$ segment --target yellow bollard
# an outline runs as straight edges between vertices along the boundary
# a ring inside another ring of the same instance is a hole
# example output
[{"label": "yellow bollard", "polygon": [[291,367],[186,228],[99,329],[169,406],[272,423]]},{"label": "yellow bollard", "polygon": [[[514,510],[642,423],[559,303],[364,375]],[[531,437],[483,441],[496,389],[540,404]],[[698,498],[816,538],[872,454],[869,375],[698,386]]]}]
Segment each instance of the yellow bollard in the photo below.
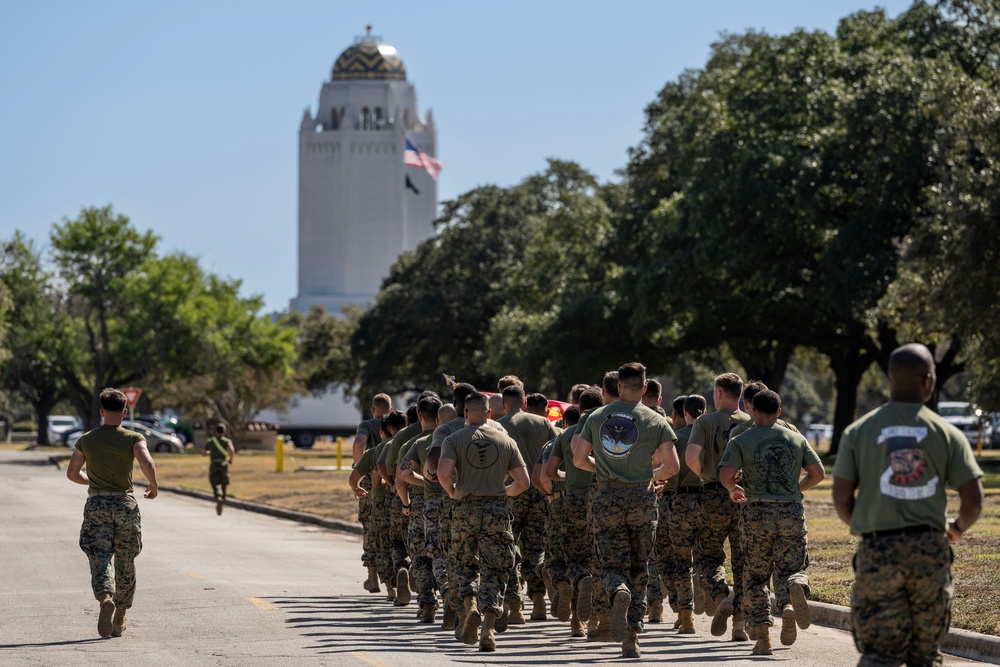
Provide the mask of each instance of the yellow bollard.
[{"label": "yellow bollard", "polygon": [[275,444],[276,472],[278,473],[282,473],[284,469],[284,449],[285,437],[277,434]]},{"label": "yellow bollard", "polygon": [[338,436],[336,439],[336,450],[337,470],[340,471],[342,470],[342,454],[343,438]]}]

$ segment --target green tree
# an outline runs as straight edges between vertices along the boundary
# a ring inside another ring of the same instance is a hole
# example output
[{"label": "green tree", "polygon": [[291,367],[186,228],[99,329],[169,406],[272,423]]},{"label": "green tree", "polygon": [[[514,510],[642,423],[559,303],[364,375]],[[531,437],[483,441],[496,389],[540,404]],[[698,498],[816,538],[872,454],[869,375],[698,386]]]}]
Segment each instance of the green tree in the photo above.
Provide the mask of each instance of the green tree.
[{"label": "green tree", "polygon": [[332,388],[351,389],[357,382],[358,367],[351,353],[351,339],[364,312],[359,306],[349,306],[344,308],[343,316],[332,315],[320,306],[314,306],[305,314],[293,312],[288,315],[287,324],[297,330],[295,371],[296,379],[303,389],[318,396]]}]

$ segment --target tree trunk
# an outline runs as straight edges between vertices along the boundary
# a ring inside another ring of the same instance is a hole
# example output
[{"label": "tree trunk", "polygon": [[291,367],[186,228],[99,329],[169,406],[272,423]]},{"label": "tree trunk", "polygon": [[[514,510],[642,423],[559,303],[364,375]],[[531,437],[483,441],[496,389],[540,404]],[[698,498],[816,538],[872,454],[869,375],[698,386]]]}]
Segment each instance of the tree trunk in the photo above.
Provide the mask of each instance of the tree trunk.
[{"label": "tree trunk", "polygon": [[749,344],[743,342],[731,344],[733,354],[747,372],[746,381],[761,380],[772,390],[778,391],[784,379],[790,359],[795,349],[794,345],[778,341],[773,342]]},{"label": "tree trunk", "polygon": [[42,406],[36,407],[37,425],[38,432],[36,440],[38,445],[49,445],[48,436],[48,426],[49,408]]},{"label": "tree trunk", "polygon": [[839,448],[839,441],[846,427],[854,421],[857,407],[857,390],[864,373],[871,364],[875,361],[876,357],[868,347],[856,343],[847,347],[838,354],[829,354],[831,369],[834,373],[836,398],[834,416],[834,428],[828,455],[836,455]]}]

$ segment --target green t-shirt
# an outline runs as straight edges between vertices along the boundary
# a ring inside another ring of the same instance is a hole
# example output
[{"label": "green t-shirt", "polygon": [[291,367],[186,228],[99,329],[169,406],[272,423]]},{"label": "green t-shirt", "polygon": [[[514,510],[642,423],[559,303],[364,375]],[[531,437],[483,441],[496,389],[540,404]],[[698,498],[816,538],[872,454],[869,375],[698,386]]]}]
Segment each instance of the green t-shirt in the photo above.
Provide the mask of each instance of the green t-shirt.
[{"label": "green t-shirt", "polygon": [[566,490],[586,488],[590,486],[594,479],[594,473],[580,469],[574,464],[571,443],[573,437],[584,423],[587,415],[591,414],[592,410],[582,415],[578,423],[569,427],[556,438],[551,455],[561,458],[566,473],[565,486]]},{"label": "green t-shirt", "polygon": [[455,500],[460,500],[470,494],[489,496],[502,496],[506,494],[505,480],[509,471],[525,465],[516,443],[503,429],[495,429],[485,425],[466,427],[448,436],[442,444],[441,458],[455,461],[455,472],[451,475],[456,484]]},{"label": "green t-shirt", "polygon": [[580,432],[581,438],[592,444],[597,471],[595,480],[599,483],[612,481],[635,482],[649,481],[653,478],[652,456],[660,444],[673,442],[677,437],[665,418],[641,403],[631,403],[618,400],[593,412]]},{"label": "green t-shirt", "polygon": [[[366,450],[366,455],[370,450],[371,454],[370,467],[365,471],[369,474],[373,471],[377,471],[377,464],[381,462],[384,464],[384,457],[387,448],[392,441],[391,438],[377,444],[368,450]],[[383,479],[381,484],[372,490],[372,497],[378,500],[383,499],[389,492],[389,482]],[[363,470],[362,474],[366,474]],[[365,459],[363,454],[362,459]]]},{"label": "green t-shirt", "polygon": [[689,443],[700,445],[702,449],[701,457],[702,471],[702,477],[705,482],[718,483],[718,464],[729,440],[731,431],[740,424],[750,420],[750,416],[739,410],[721,409],[711,413],[701,415],[694,424],[689,437]]},{"label": "green t-shirt", "polygon": [[366,438],[365,449],[370,449],[380,443],[381,419],[377,418],[371,418],[360,423],[357,429],[357,435],[364,435]]},{"label": "green t-shirt", "polygon": [[693,424],[686,425],[675,432],[678,439],[674,442],[680,465],[679,472],[670,482],[676,481],[676,486],[668,487],[678,491],[680,487],[702,487],[702,480],[691,470],[685,459],[685,453],[689,438],[693,428]]},{"label": "green t-shirt", "polygon": [[[544,468],[547,464],[553,451],[555,439],[546,444],[543,448],[539,458],[538,463]],[[560,480],[552,480],[551,485],[553,493],[558,492],[563,492],[565,489],[565,482]]]},{"label": "green t-shirt", "polygon": [[[422,475],[423,466],[427,458],[427,453],[433,438],[433,432],[425,431],[413,440],[401,458],[401,462],[409,461],[414,466],[417,473]],[[430,480],[425,477],[422,489],[423,494],[427,498],[443,496],[444,490],[438,481]],[[411,485],[411,491],[420,488]]]},{"label": "green t-shirt", "polygon": [[89,492],[108,491],[133,491],[132,475],[135,445],[144,440],[142,435],[119,426],[103,425],[79,437],[75,448],[83,453],[85,458],[87,475],[90,481]]},{"label": "green t-shirt", "polygon": [[[440,425],[436,428],[430,445],[428,449],[431,450],[441,447],[445,438],[450,435],[466,427],[466,425],[464,417],[460,417]],[[502,429],[498,422],[488,418],[486,425],[496,429]]]},{"label": "green t-shirt", "polygon": [[[423,430],[407,441],[399,450],[397,467],[402,467],[404,462],[409,461],[409,465],[414,466],[417,474],[422,474],[420,466],[423,462],[409,458],[409,454],[418,441],[426,438],[429,442],[433,434],[433,429],[428,430]],[[408,484],[410,495],[416,494],[421,495],[425,493],[425,486],[420,485]]]},{"label": "green t-shirt", "polygon": [[523,460],[533,463],[537,461],[544,445],[556,437],[558,432],[552,422],[541,416],[526,412],[522,410],[512,414],[508,414],[500,418],[498,422],[516,442]]},{"label": "green t-shirt", "polygon": [[418,421],[403,428],[392,438],[391,443],[386,455],[385,464],[392,474],[395,474],[395,470],[400,459],[399,454],[404,445],[422,432],[422,427]]},{"label": "green t-shirt", "polygon": [[857,535],[878,531],[926,525],[944,532],[946,528],[946,487],[955,489],[983,474],[975,459],[971,447],[961,431],[921,404],[892,401],[866,415],[844,430],[832,475],[858,484],[857,495],[850,531]]},{"label": "green t-shirt", "polygon": [[214,435],[206,442],[205,451],[209,452],[210,462],[215,463],[227,461],[229,456],[228,449],[232,445],[232,441],[228,438],[220,436]]},{"label": "green t-shirt", "polygon": [[[752,428],[756,425],[753,419],[737,425],[731,431],[729,436],[730,440]],[[798,429],[794,425],[779,418],[776,423],[781,426],[795,433],[800,433]]]},{"label": "green t-shirt", "polygon": [[743,471],[741,484],[748,500],[759,499],[786,500],[791,501],[801,500],[803,496],[798,486],[802,469],[820,461],[819,457],[802,435],[776,424],[767,426],[756,426],[731,439],[727,445],[719,466],[730,466]]}]

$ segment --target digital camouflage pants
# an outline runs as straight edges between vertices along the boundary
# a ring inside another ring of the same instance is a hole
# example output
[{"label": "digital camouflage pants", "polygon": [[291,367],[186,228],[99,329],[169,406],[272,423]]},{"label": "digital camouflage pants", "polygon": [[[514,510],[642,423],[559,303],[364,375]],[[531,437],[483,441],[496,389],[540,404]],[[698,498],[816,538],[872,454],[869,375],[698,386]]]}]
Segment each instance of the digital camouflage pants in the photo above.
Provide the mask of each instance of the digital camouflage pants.
[{"label": "digital camouflage pants", "polygon": [[528,596],[547,591],[540,574],[543,563],[545,529],[547,518],[547,504],[546,497],[534,487],[514,497],[507,498],[508,507],[512,517],[512,527],[514,538],[520,554],[520,567],[512,570],[511,579],[507,582],[506,593],[506,602],[518,600],[521,593],[520,580],[526,581]]},{"label": "digital camouflage pants", "polygon": [[[681,566],[672,548],[672,537],[670,525],[672,500],[676,493],[667,491],[658,500],[658,511],[657,528],[655,536],[654,557],[651,561],[650,570],[650,591],[648,597],[649,601],[668,599],[670,608],[674,610],[678,609],[678,595],[676,589],[676,583],[680,576],[679,570]],[[654,583],[654,570],[656,574]]]},{"label": "digital camouflage pants", "polygon": [[701,496],[697,493],[684,492],[675,494],[670,502],[669,525],[670,544],[673,552],[675,567],[674,590],[677,596],[677,609],[693,610],[693,586],[692,577],[698,575],[693,571],[694,563],[698,560],[695,551],[701,520]]},{"label": "digital camouflage pants", "polygon": [[809,595],[809,579],[805,572],[808,563],[807,548],[807,532],[802,502],[760,502],[748,501],[743,508],[743,535],[745,551],[744,583],[746,592],[746,598],[742,609],[747,623],[752,626],[772,625],[769,583],[774,573],[777,584],[787,591],[788,584],[800,583]]},{"label": "digital camouflage pants", "polygon": [[422,606],[435,604],[436,600],[434,589],[434,580],[432,570],[431,559],[427,554],[426,540],[423,509],[424,505],[424,497],[422,493],[410,493],[410,512],[408,521],[407,548],[410,555],[410,574],[416,588],[418,604]]},{"label": "digital camouflage pants", "polygon": [[567,565],[568,557],[565,543],[562,541],[559,526],[563,519],[566,496],[564,494],[549,503],[546,527],[547,556],[546,565],[554,587],[563,582],[569,583],[569,579],[567,571]]},{"label": "digital camouflage pants", "polygon": [[447,566],[442,546],[442,541],[440,532],[443,497],[439,495],[429,495],[425,493],[423,505],[423,520],[426,553],[431,562],[431,566],[434,582],[438,590],[443,592],[447,586]]},{"label": "digital camouflage pants", "polygon": [[371,525],[372,502],[371,491],[371,480],[370,475],[366,475],[359,481],[359,486],[365,490],[368,494],[358,500],[358,519],[362,526],[363,530],[363,540],[362,563],[366,566],[377,566],[377,558],[374,534]]},{"label": "digital camouflage pants", "polygon": [[392,552],[390,540],[391,522],[390,516],[392,499],[387,495],[372,496],[370,526],[375,552],[375,565],[382,582],[395,586],[395,571],[392,565]]},{"label": "digital camouflage pants", "polygon": [[953,553],[944,534],[934,531],[901,535],[871,537],[862,541],[854,558],[855,582],[852,592],[852,628],[857,648],[863,654],[859,666],[894,666],[905,663],[910,666],[941,665],[943,660],[940,648],[950,627],[952,599],[954,593],[951,569]]},{"label": "digital camouflage pants", "polygon": [[227,492],[227,487],[230,483],[228,462],[224,460],[220,461],[211,461],[209,471],[209,480],[213,490],[214,498],[225,500]]},{"label": "digital camouflage pants", "polygon": [[594,497],[593,512],[597,557],[601,567],[601,578],[609,600],[622,586],[627,587],[631,597],[628,613],[628,625],[631,630],[641,632],[647,607],[648,563],[652,553],[657,519],[656,495],[652,490],[644,487],[600,488]]},{"label": "digital camouflage pants", "polygon": [[591,542],[589,550],[591,567],[591,571],[594,581],[592,616],[605,616],[611,613],[610,597],[602,582],[602,566],[597,554],[596,534],[597,530],[596,526],[597,520],[594,514],[594,504],[598,492],[596,486],[592,486],[588,489],[587,498],[587,519],[588,529],[587,538]]},{"label": "digital camouflage pants", "polygon": [[480,612],[494,611],[498,616],[502,611],[505,589],[514,565],[514,540],[512,530],[511,514],[504,499],[485,499],[481,500],[455,502],[452,509],[451,532],[455,556],[459,600],[476,595]]},{"label": "digital camouflage pants", "polygon": [[409,517],[403,514],[402,501],[394,489],[390,493],[390,516],[389,545],[393,573],[402,568],[410,568],[410,562],[407,547]]},{"label": "digital camouflage pants", "polygon": [[459,586],[457,572],[456,549],[452,548],[452,522],[453,510],[456,503],[451,497],[445,495],[442,499],[441,518],[439,530],[439,535],[447,569],[448,593],[448,599],[444,601],[456,611],[460,611],[462,607],[462,600],[458,594]]},{"label": "digital camouflage pants", "polygon": [[724,565],[725,559],[724,543],[728,538],[733,572],[734,592],[733,604],[736,610],[741,610],[745,591],[743,578],[744,574],[745,562],[740,529],[740,515],[736,504],[730,499],[728,491],[720,484],[706,484],[701,495],[701,521],[698,537],[698,551],[700,555],[699,573],[707,595],[714,597],[720,595],[729,595],[730,589],[726,582]]},{"label": "digital camouflage pants", "polygon": [[116,607],[128,609],[132,606],[136,583],[134,560],[142,550],[140,515],[136,499],[131,494],[118,496],[91,495],[85,504],[79,544],[89,560],[91,572],[93,593],[98,599],[101,593],[111,593]]}]

